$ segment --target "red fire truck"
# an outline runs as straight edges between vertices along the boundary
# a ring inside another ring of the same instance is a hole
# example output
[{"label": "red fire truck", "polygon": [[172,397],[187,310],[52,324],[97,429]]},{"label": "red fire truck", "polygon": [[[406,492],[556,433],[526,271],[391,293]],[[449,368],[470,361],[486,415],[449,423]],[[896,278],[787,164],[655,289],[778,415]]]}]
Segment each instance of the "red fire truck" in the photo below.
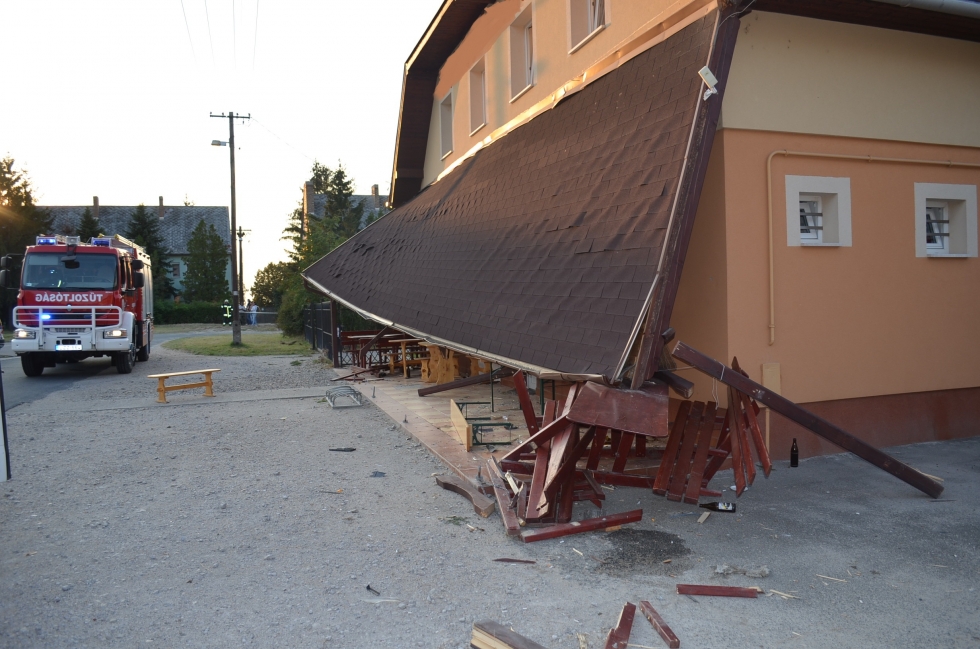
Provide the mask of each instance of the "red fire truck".
[{"label": "red fire truck", "polygon": [[[150,258],[140,246],[120,236],[93,238],[90,243],[81,243],[78,236],[37,236],[36,245],[27,247],[23,259],[17,305],[13,310],[11,347],[20,357],[24,373],[30,377],[40,376],[45,368],[90,357],[110,356],[120,374],[132,373],[135,361],[148,361],[152,334],[153,291]],[[0,286],[12,285],[12,257],[3,257]]]}]

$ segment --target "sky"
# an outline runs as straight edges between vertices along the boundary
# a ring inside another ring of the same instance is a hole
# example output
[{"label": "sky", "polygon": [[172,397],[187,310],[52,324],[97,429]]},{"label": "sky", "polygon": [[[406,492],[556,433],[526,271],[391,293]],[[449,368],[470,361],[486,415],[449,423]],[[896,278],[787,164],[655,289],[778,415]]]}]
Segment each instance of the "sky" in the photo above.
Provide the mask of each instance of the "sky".
[{"label": "sky", "polygon": [[186,197],[197,205],[230,205],[229,148],[210,146],[212,140],[228,141],[228,119],[210,119],[209,113],[251,114],[253,119],[236,122],[237,223],[248,231],[243,246],[246,289],[265,264],[285,259],[282,231],[299,200],[314,159],[333,168],[341,161],[355,181],[355,193],[368,195],[374,183],[385,196],[389,190],[404,63],[443,0],[122,0],[0,0],[0,41],[8,70],[0,107],[0,156],[10,155],[33,181],[40,205],[88,205],[96,195],[102,205],[157,205],[159,195],[167,205],[182,205]]}]

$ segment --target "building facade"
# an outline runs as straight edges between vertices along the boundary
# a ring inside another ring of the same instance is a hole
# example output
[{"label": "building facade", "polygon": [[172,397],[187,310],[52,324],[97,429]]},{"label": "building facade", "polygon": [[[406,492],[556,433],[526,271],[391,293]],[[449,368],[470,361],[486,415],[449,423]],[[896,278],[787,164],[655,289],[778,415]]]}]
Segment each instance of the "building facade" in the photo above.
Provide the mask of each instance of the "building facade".
[{"label": "building facade", "polygon": [[[617,333],[629,342],[619,363],[575,365],[617,383],[640,341],[646,310],[622,301],[629,291],[657,296],[659,272],[642,273],[640,257],[671,249],[642,235],[651,228],[628,224],[600,239],[589,235],[626,216],[638,222],[659,210],[631,200],[649,195],[650,176],[681,131],[671,129],[685,114],[662,112],[672,101],[710,107],[714,89],[721,104],[712,138],[694,128],[683,135],[706,145],[687,149],[683,162],[699,151],[708,157],[703,176],[664,175],[661,195],[672,224],[683,196],[695,196],[697,206],[688,242],[681,239],[676,293],[665,297],[667,320],[679,339],[721,360],[737,357],[749,376],[878,446],[980,435],[980,262],[978,258],[977,199],[980,170],[980,4],[963,0],[934,11],[875,0],[730,2],[723,0],[504,0],[479,4],[446,1],[407,62],[392,183],[389,239],[429,227],[421,241],[435,241],[434,226],[422,223],[452,211],[452,195],[468,192],[459,209],[523,192],[508,229],[495,230],[484,268],[497,271],[503,287],[482,286],[479,299],[500,302],[498,311],[483,311],[460,297],[478,284],[436,284],[454,299],[414,300],[416,315],[400,307],[380,270],[373,290],[360,288],[372,275],[350,277],[355,258],[383,245],[366,232],[306,274],[322,291],[365,313],[516,366],[566,374],[572,346],[547,342],[570,336],[553,314],[535,322],[527,303],[508,299],[536,290],[514,287],[526,278],[506,272],[520,265],[533,277],[550,266],[528,266],[515,249],[537,244],[531,233],[579,209],[578,235],[587,245],[561,253],[543,243],[538,253],[565,267],[572,286],[563,295],[592,298],[574,305],[585,321],[602,316],[634,323],[630,337],[616,323],[574,343],[598,348]],[[805,455],[835,450],[774,414],[767,431],[775,458],[788,454],[790,437],[798,437]],[[578,162],[564,169],[584,197],[574,206],[559,199],[571,189],[548,179],[553,167],[576,157],[597,132],[612,134],[593,154],[592,174]],[[672,53],[697,46],[699,25],[712,22],[716,37],[710,44],[718,85],[696,79],[696,58]],[[637,268],[599,287],[582,260],[595,252],[623,253],[608,265]],[[463,274],[468,262],[440,249],[422,255],[434,278]],[[504,152],[527,166],[531,187],[486,165]],[[447,221],[439,235],[465,228],[488,231],[495,207],[466,223]],[[713,382],[682,366],[677,371],[697,384],[694,399],[713,400]],[[680,70],[699,84],[696,95],[674,78]],[[737,34],[720,41],[726,20],[738,22]],[[517,323],[494,322],[494,331],[473,332],[498,315]],[[643,122],[660,119],[662,142]],[[684,194],[685,182],[699,182],[700,194]],[[508,327],[530,343],[497,334]],[[520,329],[524,328],[551,333],[533,339]],[[641,161],[633,151],[644,146],[650,155]],[[457,317],[468,310],[484,314],[482,318]]]}]

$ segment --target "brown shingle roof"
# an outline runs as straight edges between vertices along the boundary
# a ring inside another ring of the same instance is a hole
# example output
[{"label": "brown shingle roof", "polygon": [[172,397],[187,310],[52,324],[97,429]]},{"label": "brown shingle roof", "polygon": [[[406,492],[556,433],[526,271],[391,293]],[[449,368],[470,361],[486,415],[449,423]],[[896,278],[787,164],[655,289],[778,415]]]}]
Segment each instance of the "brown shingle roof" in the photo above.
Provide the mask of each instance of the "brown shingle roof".
[{"label": "brown shingle roof", "polygon": [[564,373],[611,375],[629,341],[654,280],[702,86],[697,71],[708,62],[716,21],[712,13],[629,61],[463,162],[456,170],[307,269],[303,276],[343,301],[398,325],[493,355]]}]

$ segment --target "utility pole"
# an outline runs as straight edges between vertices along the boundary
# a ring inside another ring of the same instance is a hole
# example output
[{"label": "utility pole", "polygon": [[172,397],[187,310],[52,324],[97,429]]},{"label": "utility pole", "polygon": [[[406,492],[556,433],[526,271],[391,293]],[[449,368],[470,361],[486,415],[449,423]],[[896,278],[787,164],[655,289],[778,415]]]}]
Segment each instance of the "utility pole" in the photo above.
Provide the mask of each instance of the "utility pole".
[{"label": "utility pole", "polygon": [[243,230],[241,226],[238,226],[237,232],[238,242],[238,264],[239,290],[241,295],[244,296],[245,290],[244,292],[243,265],[243,238],[246,232],[250,234],[251,230]]},{"label": "utility pole", "polygon": [[229,140],[226,144],[216,140],[211,145],[228,145],[230,149],[231,195],[231,248],[230,252],[232,273],[232,296],[233,314],[232,321],[233,345],[241,345],[240,307],[239,276],[236,261],[236,244],[235,240],[236,222],[236,200],[234,119],[250,119],[250,114],[246,116],[236,115],[232,110],[227,113],[218,115],[211,113],[209,117],[227,118],[229,125]]}]

